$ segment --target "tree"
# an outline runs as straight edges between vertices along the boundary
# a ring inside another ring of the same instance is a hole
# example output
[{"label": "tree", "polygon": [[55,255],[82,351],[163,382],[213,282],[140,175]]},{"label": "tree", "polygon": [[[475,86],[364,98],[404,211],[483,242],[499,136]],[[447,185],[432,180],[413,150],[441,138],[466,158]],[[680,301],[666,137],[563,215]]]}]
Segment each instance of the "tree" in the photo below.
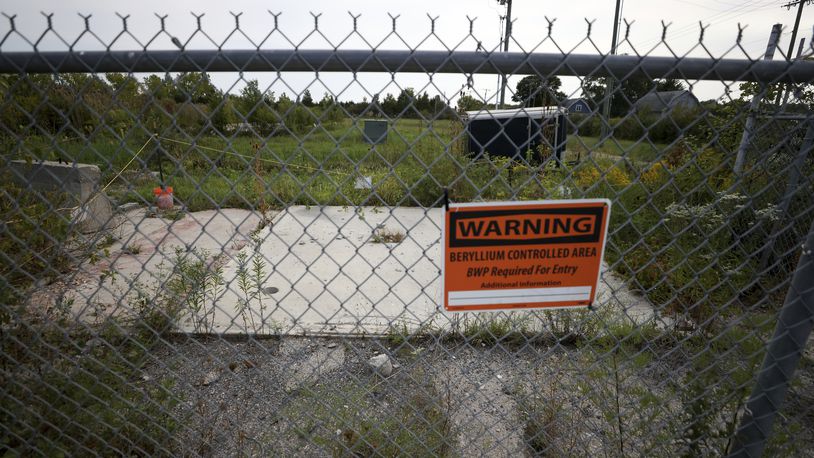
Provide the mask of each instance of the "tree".
[{"label": "tree", "polygon": [[656,82],[656,91],[682,91],[686,89],[683,84],[680,80],[674,79],[664,79]]},{"label": "tree", "polygon": [[301,98],[300,100],[303,105],[310,108],[311,107],[315,106],[315,104],[311,94],[309,90],[307,88],[302,94]]},{"label": "tree", "polygon": [[432,113],[433,109],[431,100],[427,92],[423,92],[420,96],[416,98],[415,105],[417,110],[423,113]]},{"label": "tree", "polygon": [[146,94],[151,98],[159,100],[170,98],[172,93],[173,84],[171,78],[167,74],[164,79],[156,75],[149,75],[143,79],[143,87]]},{"label": "tree", "polygon": [[[396,107],[397,113],[403,113],[411,107],[411,106],[415,109],[414,103],[415,99],[415,93],[414,88],[409,88],[402,89],[396,101]],[[404,114],[408,116],[413,113],[409,111]]]},{"label": "tree", "polygon": [[[614,84],[610,110],[611,117],[617,117],[622,116],[629,112],[637,100],[655,88],[656,88],[658,83],[647,77],[642,75],[637,75],[623,79],[620,85],[619,81],[615,81]],[[587,77],[583,82],[583,95],[594,108],[598,109],[603,106],[606,95],[606,87],[609,79],[605,77]]]},{"label": "tree", "polygon": [[380,104],[382,110],[386,115],[391,117],[396,115],[400,112],[398,102],[392,94],[388,93],[385,97]]},{"label": "tree", "polygon": [[322,108],[324,109],[334,105],[334,97],[330,94],[327,92],[325,92],[322,98],[319,102],[318,105]]},{"label": "tree", "polygon": [[457,105],[458,111],[473,111],[482,110],[485,106],[484,102],[468,94],[463,94],[458,100]]},{"label": "tree", "polygon": [[142,103],[140,92],[141,88],[138,80],[131,75],[120,73],[107,73],[106,78],[112,88],[115,97],[119,103],[131,111],[139,109]]},{"label": "tree", "polygon": [[521,103],[527,107],[546,106],[557,105],[560,101],[565,99],[565,94],[559,91],[561,86],[561,82],[559,78],[555,76],[543,78],[537,75],[531,75],[525,77],[518,82],[515,92],[512,97],[512,101]]},{"label": "tree", "polygon": [[178,76],[174,94],[175,100],[179,103],[189,101],[196,104],[203,104],[210,105],[217,99],[222,97],[221,92],[212,84],[208,74],[201,72],[183,72]]},{"label": "tree", "polygon": [[240,114],[246,122],[253,124],[264,132],[272,128],[277,121],[277,117],[274,112],[270,107],[274,97],[274,93],[266,94],[260,91],[257,80],[250,80],[241,92],[238,105]]},{"label": "tree", "polygon": [[[787,90],[789,91],[786,101],[790,104],[802,104],[811,105],[814,101],[814,85],[808,84],[798,85],[770,84],[765,89],[762,100],[766,103],[774,103],[779,94],[781,104],[783,100],[782,94]],[[762,91],[759,83],[753,82],[744,82],[739,85],[740,92],[740,100],[747,101]]]}]

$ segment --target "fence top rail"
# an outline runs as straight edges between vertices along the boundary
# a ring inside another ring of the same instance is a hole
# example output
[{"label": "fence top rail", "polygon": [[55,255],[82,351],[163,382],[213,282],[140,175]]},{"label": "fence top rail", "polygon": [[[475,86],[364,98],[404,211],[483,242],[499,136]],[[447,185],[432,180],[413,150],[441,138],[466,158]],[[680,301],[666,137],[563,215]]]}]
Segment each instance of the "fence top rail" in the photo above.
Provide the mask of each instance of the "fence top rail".
[{"label": "fence top rail", "polygon": [[613,76],[621,79],[640,74],[653,78],[674,78],[699,80],[748,81],[798,83],[811,83],[814,79],[814,62],[806,59],[770,61],[683,57],[540,53],[392,50],[250,50],[183,50],[0,52],[0,73],[56,73],[111,72],[171,72],[194,71],[220,72],[239,71],[310,72],[384,72],[502,74],[531,74],[575,76]]}]

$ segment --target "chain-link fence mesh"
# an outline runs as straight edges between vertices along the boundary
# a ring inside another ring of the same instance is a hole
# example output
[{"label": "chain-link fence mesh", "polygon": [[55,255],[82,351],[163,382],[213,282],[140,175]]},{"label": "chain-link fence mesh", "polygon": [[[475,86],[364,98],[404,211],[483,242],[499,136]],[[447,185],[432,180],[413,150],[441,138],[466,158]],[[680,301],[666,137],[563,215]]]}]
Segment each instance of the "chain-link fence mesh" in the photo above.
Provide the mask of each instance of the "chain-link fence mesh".
[{"label": "chain-link fence mesh", "polygon": [[[771,455],[810,455],[814,438],[812,415],[811,272],[804,243],[814,216],[811,101],[814,67],[805,50],[800,58],[749,56],[737,40],[724,55],[711,55],[700,40],[690,55],[644,49],[625,56],[603,56],[588,34],[580,46],[594,46],[595,53],[532,52],[542,45],[559,47],[552,33],[513,54],[486,49],[473,33],[436,51],[390,50],[376,42],[359,51],[343,49],[344,40],[365,38],[356,26],[338,43],[322,34],[318,18],[308,36],[326,40],[319,49],[306,49],[279,30],[277,14],[270,32],[250,50],[229,49],[229,39],[242,33],[238,16],[225,42],[214,41],[201,26],[185,40],[160,25],[146,41],[131,32],[123,16],[121,32],[110,42],[96,36],[89,24],[77,38],[64,37],[51,25],[28,34],[10,16],[0,46],[0,141],[3,153],[0,233],[1,451],[14,455],[464,455],[716,455],[731,452],[747,417],[778,413],[764,449]],[[591,309],[447,314],[441,311],[441,239],[445,194],[451,202],[608,198],[613,208],[596,301]],[[471,82],[484,75],[524,75],[507,88],[507,106],[499,107]],[[791,369],[756,386],[768,343],[791,336],[797,344],[765,367]],[[768,412],[746,409],[747,399],[759,400],[788,385],[788,394]],[[719,82],[718,96],[702,101],[693,92],[707,81]],[[809,311],[777,322],[783,302]],[[399,79],[406,73],[425,75],[423,87],[408,87]],[[393,31],[385,38],[408,43],[393,17]],[[451,93],[437,82],[445,77],[462,88]],[[563,93],[566,78],[577,79],[580,90]],[[41,50],[41,41],[56,37],[57,50]],[[289,44],[269,50],[263,43],[273,38]],[[386,76],[377,86],[364,79],[369,73]],[[438,40],[433,19],[424,41]]]}]

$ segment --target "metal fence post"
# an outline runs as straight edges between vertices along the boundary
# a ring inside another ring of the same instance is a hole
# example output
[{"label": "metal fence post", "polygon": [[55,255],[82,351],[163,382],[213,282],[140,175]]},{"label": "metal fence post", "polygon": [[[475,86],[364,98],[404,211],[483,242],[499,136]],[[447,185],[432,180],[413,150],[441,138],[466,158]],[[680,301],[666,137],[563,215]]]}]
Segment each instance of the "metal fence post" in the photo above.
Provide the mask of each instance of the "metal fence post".
[{"label": "metal fence post", "polygon": [[802,145],[795,159],[791,164],[788,172],[789,176],[786,189],[783,197],[780,202],[778,219],[774,222],[767,242],[764,248],[756,274],[761,275],[767,267],[774,253],[774,247],[778,237],[783,229],[783,224],[786,224],[789,208],[794,197],[798,190],[798,186],[802,169],[814,143],[814,124],[810,120],[806,120],[807,127]]},{"label": "metal fence post", "polygon": [[812,221],[796,270],[779,316],[774,335],[771,340],[755,385],[746,406],[746,412],[740,423],[730,455],[734,457],[757,457],[762,455],[767,440],[771,434],[775,417],[782,406],[790,383],[814,324],[814,257],[811,252],[814,248],[814,221]]},{"label": "metal fence post", "polygon": [[[750,143],[754,130],[757,112],[759,108],[761,100],[768,91],[768,85],[761,81],[759,87],[759,91],[753,97],[750,103],[749,110],[742,135],[741,141],[738,149],[734,166],[734,173],[738,175],[742,174],[745,165],[747,149]],[[763,60],[772,60],[779,40],[782,28],[782,24],[774,24],[769,39]]]}]

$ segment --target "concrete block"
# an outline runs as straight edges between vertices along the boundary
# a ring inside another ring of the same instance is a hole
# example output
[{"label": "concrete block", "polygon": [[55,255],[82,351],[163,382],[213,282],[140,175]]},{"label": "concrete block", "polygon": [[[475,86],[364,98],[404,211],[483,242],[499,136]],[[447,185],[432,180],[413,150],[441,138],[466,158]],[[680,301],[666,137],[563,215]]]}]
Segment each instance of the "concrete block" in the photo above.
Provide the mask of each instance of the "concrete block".
[{"label": "concrete block", "polygon": [[113,215],[113,209],[110,201],[104,194],[99,194],[101,175],[99,167],[95,165],[85,164],[69,164],[50,161],[29,162],[21,160],[15,160],[10,162],[10,170],[12,178],[18,185],[24,188],[44,192],[62,192],[71,197],[71,205],[75,206],[71,212],[72,220],[80,232],[93,232],[103,229],[110,221]]}]

